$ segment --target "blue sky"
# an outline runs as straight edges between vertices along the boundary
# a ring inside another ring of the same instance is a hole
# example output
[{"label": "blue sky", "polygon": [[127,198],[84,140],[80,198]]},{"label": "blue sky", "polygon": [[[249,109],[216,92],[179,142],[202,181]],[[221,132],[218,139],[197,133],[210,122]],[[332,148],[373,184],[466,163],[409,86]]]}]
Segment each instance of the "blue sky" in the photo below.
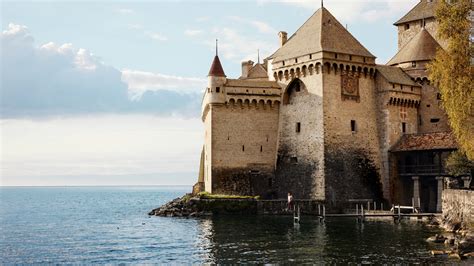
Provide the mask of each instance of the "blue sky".
[{"label": "blue sky", "polygon": [[[1,63],[1,165],[2,185],[103,185],[192,184],[196,179],[200,150],[202,146],[202,127],[199,117],[200,103],[207,73],[214,53],[214,40],[218,37],[220,56],[228,77],[239,77],[241,60],[252,59],[256,61],[256,50],[260,49],[262,58],[269,55],[278,47],[277,31],[284,30],[291,35],[320,5],[320,1],[277,1],[258,0],[250,1],[1,1],[2,44]],[[375,1],[353,0],[326,0],[325,5],[354,36],[378,58],[378,63],[385,63],[397,51],[396,29],[392,24],[418,2],[418,0],[379,0]]]}]

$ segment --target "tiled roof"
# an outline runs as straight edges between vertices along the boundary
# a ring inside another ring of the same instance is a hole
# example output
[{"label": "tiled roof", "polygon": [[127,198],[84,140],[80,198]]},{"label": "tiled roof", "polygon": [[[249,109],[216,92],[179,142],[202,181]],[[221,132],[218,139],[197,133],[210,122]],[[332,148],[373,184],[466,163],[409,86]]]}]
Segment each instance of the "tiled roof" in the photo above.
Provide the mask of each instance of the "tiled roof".
[{"label": "tiled roof", "polygon": [[389,150],[392,152],[415,151],[428,150],[440,150],[457,149],[458,147],[457,143],[454,136],[451,132],[437,132],[435,133],[415,134],[411,134],[403,135],[399,141]]},{"label": "tiled roof", "polygon": [[326,8],[322,7],[315,12],[288,40],[285,44],[281,47],[269,58],[273,58],[275,62],[293,58],[304,55],[324,51],[369,57],[375,57],[355,38],[347,30]]},{"label": "tiled roof", "polygon": [[421,0],[418,4],[405,15],[400,19],[396,22],[395,21],[394,25],[397,25],[413,21],[420,20],[424,18],[430,18],[435,16],[435,11],[438,0]]},{"label": "tiled roof", "polygon": [[212,63],[208,76],[220,76],[224,77],[226,76],[224,72],[223,68],[221,64],[218,56],[216,55]]},{"label": "tiled roof", "polygon": [[268,75],[266,70],[262,64],[257,63],[257,64],[250,69],[247,78],[253,79],[251,78],[268,78]]},{"label": "tiled roof", "polygon": [[381,65],[377,65],[376,68],[378,72],[379,73],[386,79],[390,82],[393,83],[411,86],[420,86],[411,79],[401,68],[397,67]]},{"label": "tiled roof", "polygon": [[432,60],[435,57],[437,49],[442,48],[439,44],[431,35],[426,29],[423,29],[413,37],[406,45],[401,48],[398,52],[386,65],[394,65],[407,62]]}]

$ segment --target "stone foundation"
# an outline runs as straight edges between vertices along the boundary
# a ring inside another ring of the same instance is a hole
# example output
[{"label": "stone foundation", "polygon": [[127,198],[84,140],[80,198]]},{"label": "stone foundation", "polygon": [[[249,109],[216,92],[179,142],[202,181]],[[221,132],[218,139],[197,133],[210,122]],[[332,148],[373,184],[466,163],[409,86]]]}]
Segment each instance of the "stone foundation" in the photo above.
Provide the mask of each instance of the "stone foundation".
[{"label": "stone foundation", "polygon": [[461,229],[472,231],[474,231],[474,190],[445,189],[442,194],[442,201],[443,223],[446,230],[451,231],[455,231]]}]

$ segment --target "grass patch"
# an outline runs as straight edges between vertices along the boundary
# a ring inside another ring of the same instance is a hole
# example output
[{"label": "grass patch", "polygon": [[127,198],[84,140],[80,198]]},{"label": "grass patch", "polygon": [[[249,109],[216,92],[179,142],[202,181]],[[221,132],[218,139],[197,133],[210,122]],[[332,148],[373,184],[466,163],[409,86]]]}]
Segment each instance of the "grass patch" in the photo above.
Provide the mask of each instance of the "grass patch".
[{"label": "grass patch", "polygon": [[232,195],[214,194],[212,194],[208,192],[201,192],[197,194],[200,199],[255,199],[257,200],[261,197],[259,196],[248,196]]}]

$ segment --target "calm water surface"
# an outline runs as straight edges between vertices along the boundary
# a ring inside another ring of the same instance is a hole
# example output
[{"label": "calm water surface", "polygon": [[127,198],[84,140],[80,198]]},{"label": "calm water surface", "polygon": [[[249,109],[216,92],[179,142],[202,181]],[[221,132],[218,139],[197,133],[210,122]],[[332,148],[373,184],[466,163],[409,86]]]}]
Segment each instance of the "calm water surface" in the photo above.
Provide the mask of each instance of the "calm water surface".
[{"label": "calm water surface", "polygon": [[165,263],[246,263],[250,262],[265,263],[297,262],[320,263],[378,263],[451,262],[446,259],[430,257],[429,250],[443,247],[427,243],[423,240],[439,231],[417,223],[367,222],[361,226],[353,219],[333,219],[322,225],[309,216],[303,216],[300,226],[294,226],[291,217],[250,216],[224,216],[202,219],[148,217],[147,212],[160,205],[187,192],[191,188],[183,187],[75,187],[44,188],[0,188],[0,258],[2,263]]}]

